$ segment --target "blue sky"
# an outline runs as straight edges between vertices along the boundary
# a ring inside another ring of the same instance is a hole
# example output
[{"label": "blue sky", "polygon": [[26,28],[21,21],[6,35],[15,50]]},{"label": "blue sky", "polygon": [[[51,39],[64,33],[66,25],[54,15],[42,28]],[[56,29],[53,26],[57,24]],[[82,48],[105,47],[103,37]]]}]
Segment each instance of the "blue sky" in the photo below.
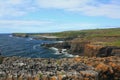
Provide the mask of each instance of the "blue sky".
[{"label": "blue sky", "polygon": [[71,30],[93,29],[104,28],[120,28],[120,1],[118,0],[0,0],[0,33],[4,33],[23,32],[46,32],[55,32]]}]

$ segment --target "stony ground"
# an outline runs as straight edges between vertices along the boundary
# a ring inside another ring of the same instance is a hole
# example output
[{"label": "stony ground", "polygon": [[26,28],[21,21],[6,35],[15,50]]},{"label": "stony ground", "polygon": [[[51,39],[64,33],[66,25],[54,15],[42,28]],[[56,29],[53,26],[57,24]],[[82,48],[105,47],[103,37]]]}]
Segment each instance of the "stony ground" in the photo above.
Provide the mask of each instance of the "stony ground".
[{"label": "stony ground", "polygon": [[30,58],[12,57],[5,57],[0,65],[0,80],[120,80],[120,57],[116,57],[112,56],[114,57],[95,58],[97,57],[80,57],[72,58],[54,59],[46,59],[38,58],[34,59]]}]

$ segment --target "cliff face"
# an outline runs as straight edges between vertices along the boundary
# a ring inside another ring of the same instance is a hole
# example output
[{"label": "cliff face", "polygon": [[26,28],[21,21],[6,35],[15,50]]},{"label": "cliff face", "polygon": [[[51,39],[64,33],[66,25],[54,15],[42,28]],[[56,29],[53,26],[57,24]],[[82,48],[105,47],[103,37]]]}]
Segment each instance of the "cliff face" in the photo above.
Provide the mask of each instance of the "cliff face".
[{"label": "cliff face", "polygon": [[84,55],[82,53],[84,52],[84,48],[86,43],[74,42],[62,42],[64,43],[60,43],[46,44],[41,45],[48,48],[53,47],[60,49],[58,50],[60,51],[62,49],[67,49],[67,52],[71,54],[78,55]]},{"label": "cliff face", "polygon": [[85,50],[85,45],[89,43],[90,42],[75,42],[73,41],[68,44],[70,44],[70,48],[69,53],[75,55],[83,55],[83,54]]},{"label": "cliff face", "polygon": [[70,49],[71,46],[70,45],[68,42],[64,42],[62,43],[58,43],[46,44],[42,44],[41,46],[49,48],[51,47],[55,47],[59,49],[64,49],[62,48],[69,49]]},{"label": "cliff face", "polygon": [[95,56],[100,57],[115,56],[120,56],[120,48],[118,47],[104,46],[100,44],[95,44],[88,42],[82,42],[74,41],[71,41],[67,42],[59,43],[47,44],[43,44],[42,46],[50,48],[48,47],[55,47],[59,49],[59,50],[63,49],[67,49],[68,53],[75,55],[82,55],[91,57]]},{"label": "cliff face", "polygon": [[108,46],[110,47],[104,47],[100,48],[98,54],[96,55],[102,57],[115,56],[120,56],[120,47],[114,47]]},{"label": "cliff face", "polygon": [[67,52],[74,55],[83,55],[84,50],[85,46],[85,44],[88,42],[64,42],[62,43],[58,43],[46,44],[42,44],[41,46],[49,48],[52,47],[58,48],[60,52],[61,49],[67,49]]},{"label": "cliff face", "polygon": [[99,51],[103,46],[99,45],[91,44],[86,44],[84,48],[84,56],[87,56],[92,57],[97,55]]}]

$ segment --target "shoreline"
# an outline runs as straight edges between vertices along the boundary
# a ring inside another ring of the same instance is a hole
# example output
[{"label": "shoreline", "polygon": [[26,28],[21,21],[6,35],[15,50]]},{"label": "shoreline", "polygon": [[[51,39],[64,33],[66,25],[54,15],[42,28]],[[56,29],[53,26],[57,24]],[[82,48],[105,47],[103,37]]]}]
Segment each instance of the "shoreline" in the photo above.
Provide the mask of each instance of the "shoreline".
[{"label": "shoreline", "polygon": [[[67,49],[67,53],[69,53],[71,55],[88,56],[92,57],[94,56],[103,57],[114,56],[112,55],[116,56],[120,56],[120,47],[108,45],[103,45],[103,42],[98,42],[100,41],[96,42],[87,41],[80,39],[82,40],[78,39],[77,41],[77,38],[72,40],[67,40],[67,41],[62,38],[62,40],[60,40],[55,37],[50,38],[50,36],[48,37],[49,36],[44,36],[48,38],[46,39],[37,37],[35,38],[28,36],[26,37],[24,38],[28,38],[39,39],[44,40],[55,41],[54,43],[46,44],[48,43],[40,44],[43,46],[48,48],[53,47],[57,48],[57,50],[58,48],[60,53],[61,51],[59,50],[66,49]],[[57,39],[52,39],[52,38],[56,38]]]},{"label": "shoreline", "polygon": [[73,55],[68,53],[67,50],[68,49],[59,49],[55,47],[51,47],[48,49],[51,49],[55,51],[54,55],[55,54],[59,55],[62,54],[66,56],[66,58],[70,58],[79,57],[79,55]]}]

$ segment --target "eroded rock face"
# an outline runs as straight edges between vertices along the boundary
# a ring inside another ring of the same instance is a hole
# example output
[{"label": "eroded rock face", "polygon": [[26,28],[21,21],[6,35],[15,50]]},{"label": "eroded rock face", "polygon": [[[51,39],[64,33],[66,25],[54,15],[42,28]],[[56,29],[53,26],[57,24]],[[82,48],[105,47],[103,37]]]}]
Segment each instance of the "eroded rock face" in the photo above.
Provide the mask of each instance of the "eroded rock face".
[{"label": "eroded rock face", "polygon": [[40,46],[47,47],[47,48],[54,47],[60,49],[70,49],[71,46],[70,45],[68,42],[63,42],[61,43],[57,43],[47,44],[43,44]]},{"label": "eroded rock face", "polygon": [[87,44],[85,45],[84,56],[88,56],[91,57],[96,56],[99,51],[99,49],[103,47],[104,46],[99,45]]},{"label": "eroded rock face", "polygon": [[72,41],[70,44],[71,47],[69,51],[71,51],[68,53],[75,55],[84,55],[85,47],[85,45],[89,43],[90,42],[81,42],[77,41],[79,42],[75,41],[77,42]]},{"label": "eroded rock face", "polygon": [[102,57],[115,56],[120,56],[120,48],[118,47],[111,47],[107,46],[109,47],[104,47],[100,49],[97,55],[97,56]]},{"label": "eroded rock face", "polygon": [[40,45],[48,48],[53,47],[60,49],[58,50],[60,51],[62,49],[67,49],[67,52],[74,55],[83,55],[85,47],[85,45],[89,42],[73,42],[69,41],[67,42],[59,43],[45,44]]},{"label": "eroded rock face", "polygon": [[120,56],[120,47],[118,47],[104,46],[103,45],[96,43],[98,44],[94,44],[89,42],[84,42],[74,41],[71,41],[67,42],[59,43],[47,44],[43,44],[42,46],[50,48],[48,47],[55,47],[59,49],[60,52],[62,48],[63,49],[67,49],[67,52],[70,54],[84,56],[82,55],[92,57],[94,56],[101,57],[116,56]]}]

